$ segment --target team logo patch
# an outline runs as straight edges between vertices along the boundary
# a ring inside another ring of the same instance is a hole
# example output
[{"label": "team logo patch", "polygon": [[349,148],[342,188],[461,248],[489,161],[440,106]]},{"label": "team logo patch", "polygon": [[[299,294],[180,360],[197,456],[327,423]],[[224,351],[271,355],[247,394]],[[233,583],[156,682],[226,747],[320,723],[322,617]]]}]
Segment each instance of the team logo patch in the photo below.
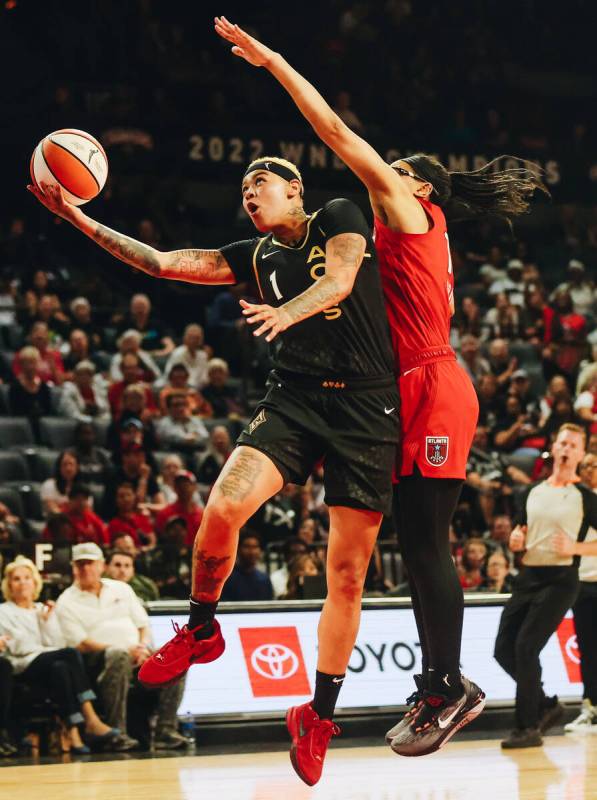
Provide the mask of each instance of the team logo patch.
[{"label": "team logo patch", "polygon": [[425,452],[427,461],[430,465],[438,467],[446,463],[448,457],[449,445],[449,436],[444,436],[436,437],[427,435]]},{"label": "team logo patch", "polygon": [[262,408],[255,418],[250,422],[248,430],[250,434],[266,420],[265,410]]}]

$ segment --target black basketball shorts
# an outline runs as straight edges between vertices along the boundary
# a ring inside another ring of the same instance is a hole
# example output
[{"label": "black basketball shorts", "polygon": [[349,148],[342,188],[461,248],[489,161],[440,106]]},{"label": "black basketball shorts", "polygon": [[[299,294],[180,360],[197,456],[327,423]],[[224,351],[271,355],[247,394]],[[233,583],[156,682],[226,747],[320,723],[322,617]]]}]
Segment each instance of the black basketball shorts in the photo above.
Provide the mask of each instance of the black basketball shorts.
[{"label": "black basketball shorts", "polygon": [[325,501],[329,506],[345,506],[390,514],[392,502],[392,475],[398,438],[399,425],[398,421],[399,401],[394,376],[381,379],[334,380],[304,379],[273,372],[269,376],[267,394],[259,404],[250,422],[240,435],[236,443],[256,448],[268,456],[280,471],[285,482],[304,484],[317,464],[323,462]]}]

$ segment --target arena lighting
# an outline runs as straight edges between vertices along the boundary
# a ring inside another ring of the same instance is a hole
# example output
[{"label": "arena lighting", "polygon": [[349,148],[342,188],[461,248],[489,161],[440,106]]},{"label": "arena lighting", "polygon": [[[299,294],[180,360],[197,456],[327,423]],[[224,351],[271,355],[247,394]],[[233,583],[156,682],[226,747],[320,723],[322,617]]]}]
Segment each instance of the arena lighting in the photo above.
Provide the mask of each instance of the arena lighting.
[{"label": "arena lighting", "polygon": [[16,9],[17,4],[16,0],[5,0],[4,6],[5,10],[9,11],[14,9],[15,7]]}]

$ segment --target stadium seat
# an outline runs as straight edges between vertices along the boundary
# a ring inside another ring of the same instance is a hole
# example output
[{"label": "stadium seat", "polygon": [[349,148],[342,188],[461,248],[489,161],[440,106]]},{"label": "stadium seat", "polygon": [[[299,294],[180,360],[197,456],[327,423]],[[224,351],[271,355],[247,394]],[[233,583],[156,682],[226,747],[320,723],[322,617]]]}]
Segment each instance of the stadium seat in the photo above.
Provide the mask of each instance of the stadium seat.
[{"label": "stadium seat", "polygon": [[25,344],[24,335],[24,331],[22,326],[15,324],[11,325],[5,325],[1,326],[1,337],[0,341],[9,349],[13,351],[19,350]]},{"label": "stadium seat", "polygon": [[0,481],[5,481],[26,480],[30,477],[28,465],[26,457],[21,453],[17,451],[0,451]]},{"label": "stadium seat", "polygon": [[9,384],[0,384],[0,414],[10,414],[10,409],[9,396],[10,386]]},{"label": "stadium seat", "polygon": [[34,439],[33,434],[29,420],[25,417],[17,417],[8,416],[4,417],[0,417],[0,447],[10,447],[16,445],[29,445],[34,443]]},{"label": "stadium seat", "polygon": [[18,490],[16,486],[11,487],[18,491],[20,500],[24,509],[24,516],[28,519],[36,520],[40,521],[44,520],[43,508],[40,493],[41,484],[38,482],[27,481],[18,484]]},{"label": "stadium seat", "polygon": [[2,485],[4,486],[0,486],[0,502],[4,503],[10,510],[14,514],[22,519],[26,517],[24,506],[18,489],[14,486]]},{"label": "stadium seat", "polygon": [[528,366],[537,364],[538,357],[537,348],[528,342],[518,341],[509,343],[510,354],[517,358],[519,367],[526,369]]},{"label": "stadium seat", "polygon": [[55,448],[62,450],[74,445],[74,434],[77,424],[77,420],[57,417],[42,417],[40,420],[40,432],[41,442],[48,447]]},{"label": "stadium seat", "polygon": [[105,420],[101,421],[97,420],[94,420],[93,425],[96,433],[97,441],[97,445],[101,447],[105,447],[107,439],[107,432],[110,425],[110,420]]},{"label": "stadium seat", "polygon": [[62,386],[50,386],[51,408],[54,414],[58,415],[59,411],[58,410],[63,391]]},{"label": "stadium seat", "polygon": [[61,451],[52,449],[40,448],[32,449],[32,476],[35,481],[43,481],[53,476],[55,463]]}]

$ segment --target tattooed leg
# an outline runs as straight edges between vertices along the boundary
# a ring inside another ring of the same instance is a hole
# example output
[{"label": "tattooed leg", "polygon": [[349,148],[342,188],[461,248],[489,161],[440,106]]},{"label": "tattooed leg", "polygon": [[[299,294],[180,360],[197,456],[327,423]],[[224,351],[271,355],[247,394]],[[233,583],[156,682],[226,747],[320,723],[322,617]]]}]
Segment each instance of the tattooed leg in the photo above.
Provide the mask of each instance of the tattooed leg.
[{"label": "tattooed leg", "polygon": [[210,495],[194,545],[193,563],[192,597],[197,601],[211,603],[219,599],[223,585],[234,567],[240,528],[257,510],[263,503],[282,488],[283,480],[277,468],[265,454],[252,448],[240,446],[234,452],[226,464]]}]

